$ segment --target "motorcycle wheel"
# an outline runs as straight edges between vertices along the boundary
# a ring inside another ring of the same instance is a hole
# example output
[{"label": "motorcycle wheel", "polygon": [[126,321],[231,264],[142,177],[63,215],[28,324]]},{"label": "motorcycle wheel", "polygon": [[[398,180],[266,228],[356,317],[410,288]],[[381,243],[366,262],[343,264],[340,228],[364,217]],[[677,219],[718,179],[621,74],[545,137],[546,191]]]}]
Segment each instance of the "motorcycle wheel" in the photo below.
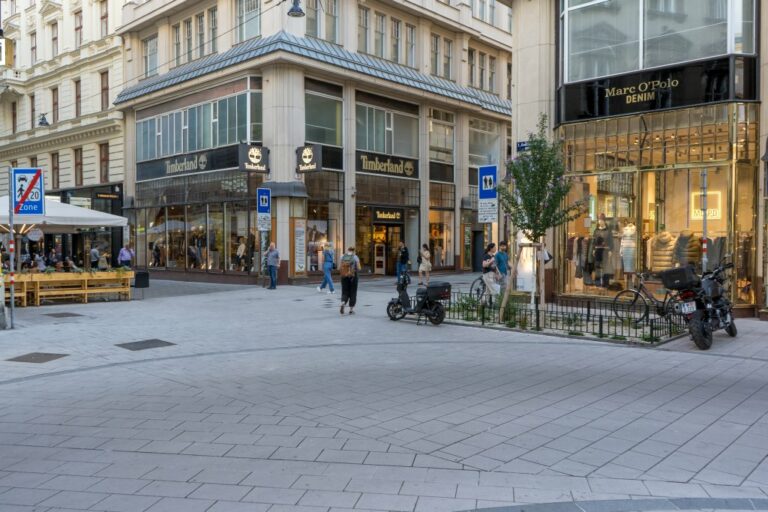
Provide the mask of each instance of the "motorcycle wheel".
[{"label": "motorcycle wheel", "polygon": [[736,328],[735,322],[732,316],[732,314],[730,314],[730,322],[726,328],[725,329],[726,333],[731,337],[736,337],[738,333],[737,326]]},{"label": "motorcycle wheel", "polygon": [[433,325],[437,325],[441,324],[444,320],[445,316],[445,308],[441,303],[437,302],[433,308],[434,316],[429,316],[429,320]]},{"label": "motorcycle wheel", "polygon": [[689,325],[689,331],[694,342],[700,350],[708,350],[712,345],[712,330],[705,311],[701,310],[697,310],[692,316]]},{"label": "motorcycle wheel", "polygon": [[391,321],[395,321],[401,319],[406,315],[400,303],[390,302],[387,307],[387,313]]}]

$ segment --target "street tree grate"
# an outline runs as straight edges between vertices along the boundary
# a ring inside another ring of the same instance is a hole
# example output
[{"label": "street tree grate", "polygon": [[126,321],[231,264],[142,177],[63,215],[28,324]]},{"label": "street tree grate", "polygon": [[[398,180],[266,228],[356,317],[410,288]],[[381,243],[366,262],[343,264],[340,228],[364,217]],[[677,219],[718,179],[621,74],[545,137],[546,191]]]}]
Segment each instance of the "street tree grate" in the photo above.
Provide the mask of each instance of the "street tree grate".
[{"label": "street tree grate", "polygon": [[158,339],[149,339],[147,340],[139,341],[120,344],[116,344],[117,347],[120,347],[128,350],[135,351],[172,346],[176,344]]},{"label": "street tree grate", "polygon": [[80,317],[84,315],[74,313],[66,312],[62,312],[60,313],[48,313],[44,315],[49,316],[55,318],[63,318],[76,317]]},{"label": "street tree grate", "polygon": [[37,352],[33,352],[19,356],[14,358],[8,359],[6,361],[14,362],[33,363],[44,363],[58,359],[68,356],[68,354],[42,353]]}]

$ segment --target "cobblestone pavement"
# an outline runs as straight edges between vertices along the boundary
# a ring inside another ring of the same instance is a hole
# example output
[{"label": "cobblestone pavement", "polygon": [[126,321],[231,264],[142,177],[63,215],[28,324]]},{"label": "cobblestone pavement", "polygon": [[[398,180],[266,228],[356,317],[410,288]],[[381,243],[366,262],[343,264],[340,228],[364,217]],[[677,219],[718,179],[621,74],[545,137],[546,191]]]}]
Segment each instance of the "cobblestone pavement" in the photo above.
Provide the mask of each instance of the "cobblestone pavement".
[{"label": "cobblestone pavement", "polygon": [[[156,292],[139,301],[17,309],[18,330],[0,332],[0,511],[31,510],[328,512],[346,510],[453,511],[531,503],[570,502],[547,508],[556,512],[708,509],[768,510],[768,324],[740,320],[740,337],[732,341],[720,333],[711,352],[697,352],[685,338],[654,349],[457,326],[416,326],[413,321],[390,322],[384,312],[393,284],[382,280],[363,283],[355,316],[339,316],[338,296],[320,294],[310,287],[227,287],[218,292],[209,285],[183,295],[162,292],[174,283],[153,282]],[[67,355],[41,364],[6,361],[33,351]],[[115,345],[153,339],[174,344],[145,350],[128,350]],[[472,276],[457,276],[453,283],[467,287]],[[58,312],[81,316],[51,317]]]}]

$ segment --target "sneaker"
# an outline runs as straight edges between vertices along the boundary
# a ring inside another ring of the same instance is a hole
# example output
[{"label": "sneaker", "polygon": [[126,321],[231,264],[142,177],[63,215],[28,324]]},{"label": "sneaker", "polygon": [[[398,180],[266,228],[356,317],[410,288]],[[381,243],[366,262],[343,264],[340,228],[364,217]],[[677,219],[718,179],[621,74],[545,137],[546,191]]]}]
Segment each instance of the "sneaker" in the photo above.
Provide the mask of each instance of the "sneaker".
[{"label": "sneaker", "polygon": [[318,285],[316,289],[318,292],[322,292],[322,288],[319,286]]},{"label": "sneaker", "polygon": [[345,306],[343,303],[340,308],[340,313],[342,316],[345,312]]},{"label": "sneaker", "polygon": [[353,309],[350,309],[349,314],[350,315],[351,315],[355,314]]},{"label": "sneaker", "polygon": [[334,290],[330,290],[326,293],[331,294],[335,294],[335,291]]}]

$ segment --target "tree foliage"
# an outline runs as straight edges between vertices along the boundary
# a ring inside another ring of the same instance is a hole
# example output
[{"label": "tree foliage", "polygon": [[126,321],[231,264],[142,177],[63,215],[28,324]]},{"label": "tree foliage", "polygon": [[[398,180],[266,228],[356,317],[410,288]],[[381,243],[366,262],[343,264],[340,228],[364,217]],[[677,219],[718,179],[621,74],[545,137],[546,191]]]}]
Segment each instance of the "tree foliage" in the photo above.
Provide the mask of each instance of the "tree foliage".
[{"label": "tree foliage", "polygon": [[498,190],[501,208],[508,215],[515,229],[521,232],[531,241],[538,241],[546,234],[547,230],[561,225],[582,215],[586,209],[587,200],[576,201],[570,204],[566,203],[572,182],[566,177],[561,144],[557,141],[550,141],[547,135],[547,117],[541,114],[538,125],[538,132],[529,134],[529,149],[508,164],[508,171],[512,179],[512,187],[500,186]]}]

